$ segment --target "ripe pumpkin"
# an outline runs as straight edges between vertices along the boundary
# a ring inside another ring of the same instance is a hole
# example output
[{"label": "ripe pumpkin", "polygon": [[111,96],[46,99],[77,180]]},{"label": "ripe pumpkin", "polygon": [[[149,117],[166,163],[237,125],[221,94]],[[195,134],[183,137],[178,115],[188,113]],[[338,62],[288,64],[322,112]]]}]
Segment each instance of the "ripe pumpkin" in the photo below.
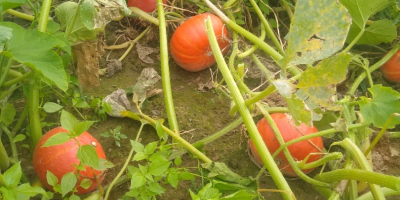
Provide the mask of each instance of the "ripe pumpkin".
[{"label": "ripe pumpkin", "polygon": [[[275,113],[270,115],[277,126],[285,142],[287,142],[302,136],[314,133],[319,131],[315,127],[311,127],[303,123],[298,126],[296,126],[294,121],[291,116],[292,115],[281,113]],[[320,153],[323,148],[323,142],[321,137],[316,137],[311,139],[299,142],[291,145],[287,147],[292,157],[297,161],[301,161],[306,158],[309,154],[314,153]],[[272,155],[280,146],[280,145],[271,127],[265,118],[263,118],[257,123],[257,127],[259,132],[263,139],[263,140]],[[282,150],[275,158],[279,168],[284,175],[293,177],[297,177],[297,175],[294,171],[290,165]],[[257,163],[263,166],[264,165],[255,147],[254,143],[250,139],[250,149]],[[323,156],[320,154],[313,154],[307,159],[307,163],[315,161],[321,158]],[[311,172],[314,169],[301,170],[306,174]]]},{"label": "ripe pumpkin", "polygon": [[391,58],[383,65],[381,66],[381,70],[384,77],[389,81],[399,83],[400,81],[400,50],[398,51],[397,51],[395,55]]},{"label": "ripe pumpkin", "polygon": [[172,57],[179,66],[189,71],[195,72],[200,71],[214,64],[215,60],[206,32],[205,21],[210,16],[213,27],[219,46],[223,54],[227,53],[229,42],[229,34],[221,19],[214,15],[209,13],[205,13],[203,14],[197,15],[189,19],[176,29],[172,36],[170,43],[170,49]]},{"label": "ripe pumpkin", "polygon": [[[130,7],[136,7],[147,13],[155,11],[157,7],[157,0],[128,0],[127,6]],[[163,0],[163,4],[166,4],[166,0]]]},{"label": "ripe pumpkin", "polygon": [[[51,136],[61,132],[69,132],[61,127],[57,127],[44,134],[38,143],[34,151],[33,160],[34,169],[39,179],[47,189],[53,191],[52,186],[48,184],[46,176],[48,171],[52,172],[58,179],[60,184],[64,174],[77,171],[73,164],[79,165],[79,161],[76,156],[77,151],[79,147],[75,140],[71,139],[63,144],[47,147],[41,147]],[[101,183],[105,175],[104,171],[92,170],[86,165],[86,171],[79,171],[79,178],[77,184],[77,194],[84,194],[92,191],[97,188],[95,177],[97,177],[99,183]],[[87,132],[83,132],[80,136],[76,138],[80,145],[92,145],[94,146],[99,158],[106,159],[106,157],[101,145],[94,137]],[[85,178],[90,180],[92,183],[90,187],[86,189],[79,186],[81,182]]]}]

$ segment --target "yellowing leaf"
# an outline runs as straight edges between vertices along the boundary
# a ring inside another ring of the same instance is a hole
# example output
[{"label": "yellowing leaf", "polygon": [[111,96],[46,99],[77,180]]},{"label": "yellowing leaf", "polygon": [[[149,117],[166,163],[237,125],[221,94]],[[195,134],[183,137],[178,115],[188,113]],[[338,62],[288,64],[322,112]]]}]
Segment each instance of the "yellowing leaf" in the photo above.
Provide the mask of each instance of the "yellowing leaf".
[{"label": "yellowing leaf", "polygon": [[328,0],[320,0],[316,1],[308,0],[298,0],[296,4],[294,17],[287,37],[288,43],[288,47],[286,50],[286,55],[283,61],[284,65],[293,64],[310,64],[318,60],[321,60],[330,56],[342,48],[346,38],[350,25],[351,21],[344,6],[343,6],[336,1]]}]

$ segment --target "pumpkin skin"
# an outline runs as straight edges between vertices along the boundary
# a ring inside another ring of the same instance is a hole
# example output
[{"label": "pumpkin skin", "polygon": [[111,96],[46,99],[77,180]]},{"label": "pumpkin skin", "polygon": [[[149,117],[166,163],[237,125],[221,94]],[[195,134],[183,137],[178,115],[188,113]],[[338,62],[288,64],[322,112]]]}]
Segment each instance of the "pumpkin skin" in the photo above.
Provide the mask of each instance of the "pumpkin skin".
[{"label": "pumpkin skin", "polygon": [[206,31],[205,20],[210,16],[213,27],[219,46],[223,54],[227,53],[229,42],[229,34],[223,22],[217,16],[207,13],[203,14],[197,15],[191,18],[178,27],[172,36],[170,43],[170,51],[173,58],[178,65],[184,69],[193,72],[200,71],[211,66],[216,62],[208,39]]},{"label": "pumpkin skin", "polygon": [[[277,126],[285,142],[287,142],[302,136],[314,133],[319,131],[315,127],[311,127],[303,123],[298,126],[296,126],[294,121],[289,114],[281,113],[275,113],[270,115]],[[299,142],[291,145],[287,147],[290,153],[295,161],[301,161],[306,158],[309,154],[314,153],[320,153],[323,148],[323,142],[321,137],[316,137],[311,139]],[[263,140],[272,155],[280,146],[280,145],[271,127],[265,118],[263,118],[257,123],[257,127]],[[298,176],[294,171],[290,165],[282,150],[275,158],[277,162],[279,168],[284,175],[292,177],[296,177]],[[264,165],[255,147],[254,143],[250,139],[250,149],[255,159],[260,165],[264,166]],[[313,154],[308,158],[306,164],[317,160],[321,158],[323,154]],[[305,174],[309,173],[314,169],[305,169],[307,170],[302,170]]]},{"label": "pumpkin skin", "polygon": [[398,83],[400,82],[400,50],[398,51],[397,51],[395,55],[391,58],[383,65],[381,66],[381,70],[383,75],[388,81]]},{"label": "pumpkin skin", "polygon": [[[130,7],[136,7],[140,9],[145,12],[149,13],[155,11],[157,7],[157,0],[128,0],[127,6]],[[166,4],[166,0],[163,0],[163,4]]]},{"label": "pumpkin skin", "polygon": [[[39,179],[47,189],[54,191],[51,185],[48,185],[46,176],[48,171],[52,172],[58,179],[60,184],[64,174],[77,171],[73,164],[79,165],[79,161],[76,156],[78,145],[75,140],[72,139],[62,144],[49,147],[40,147],[52,136],[61,132],[69,132],[61,127],[57,127],[44,134],[38,143],[34,151],[33,160],[34,169]],[[97,188],[95,177],[97,177],[99,183],[101,183],[105,175],[104,171],[98,171],[93,169],[94,173],[92,171],[87,165],[86,170],[79,172],[79,176],[77,184],[77,190],[76,194],[84,194],[92,191]],[[99,142],[87,132],[83,132],[80,136],[76,138],[81,146],[86,145],[94,145],[99,158],[106,159],[105,154]],[[86,178],[93,182],[87,190],[79,186],[81,181]]]}]

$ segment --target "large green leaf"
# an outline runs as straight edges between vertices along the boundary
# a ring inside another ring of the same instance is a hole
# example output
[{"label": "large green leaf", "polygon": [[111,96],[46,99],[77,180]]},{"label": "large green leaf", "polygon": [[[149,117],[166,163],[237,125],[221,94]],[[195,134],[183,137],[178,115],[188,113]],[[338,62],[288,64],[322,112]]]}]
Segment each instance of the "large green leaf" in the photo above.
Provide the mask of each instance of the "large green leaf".
[{"label": "large green leaf", "polygon": [[8,9],[10,9],[18,7],[26,3],[26,0],[1,0],[0,3],[0,14],[4,11]]},{"label": "large green leaf", "polygon": [[[386,20],[380,20],[376,21],[366,28],[364,33],[363,34],[359,39],[356,44],[373,44],[388,43],[393,41],[397,36],[397,29],[395,24],[390,20],[384,19]],[[350,43],[360,32],[362,30],[355,24],[351,26],[348,37],[347,36],[346,42]]]},{"label": "large green leaf", "polygon": [[2,51],[4,46],[7,41],[11,39],[12,35],[12,29],[7,27],[1,26],[0,27],[0,52]]},{"label": "large green leaf", "polygon": [[300,99],[295,95],[294,94],[289,98],[284,97],[285,101],[287,102],[288,108],[294,120],[297,125],[300,125],[299,121],[304,123],[309,124],[312,122],[312,114],[308,107],[306,106],[305,102]]},{"label": "large green leaf", "polygon": [[0,23],[0,24],[1,25],[13,29],[12,36],[8,43],[9,50],[1,52],[1,54],[14,59],[21,63],[39,71],[55,85],[64,91],[67,91],[68,85],[67,76],[63,66],[62,60],[58,54],[52,50],[56,47],[62,47],[66,45],[63,41],[49,34],[39,32],[35,30],[26,30],[17,24],[6,22]]},{"label": "large green leaf", "polygon": [[[361,113],[363,117],[365,122],[369,123],[373,123],[374,127],[382,128],[386,122],[393,113],[400,113],[400,94],[396,91],[389,87],[384,87],[381,85],[374,85],[373,87],[368,89],[372,96],[372,98],[360,97],[361,99],[359,102]],[[400,117],[395,117],[391,123],[388,128],[394,128],[395,125],[400,124]]]},{"label": "large green leaf", "polygon": [[394,2],[393,0],[339,0],[341,4],[343,4],[348,10],[351,16],[354,23],[359,27],[364,27],[365,24],[370,16],[383,9]]},{"label": "large green leaf", "polygon": [[[68,39],[73,43],[86,40],[95,39],[97,35],[100,31],[103,31],[101,29],[97,29],[93,30],[88,29],[82,21],[84,20],[86,21],[93,21],[93,15],[90,20],[89,16],[84,14],[85,17],[89,17],[89,18],[85,19],[82,19],[80,14],[76,18],[76,20],[74,26],[73,26],[71,34]],[[71,20],[72,20],[77,8],[78,4],[74,2],[68,1],[63,3],[56,7],[55,12],[56,15],[60,22],[61,28],[63,30],[67,29],[68,25],[70,25]],[[92,26],[90,22],[87,23],[85,22],[88,26]]]},{"label": "large green leaf", "polygon": [[296,4],[294,17],[287,38],[288,42],[288,46],[284,60],[284,64],[310,64],[318,60],[326,58],[330,56],[342,48],[344,43],[350,26],[351,20],[347,14],[346,8],[336,1],[328,0],[320,0],[316,1],[310,0],[298,0]]}]

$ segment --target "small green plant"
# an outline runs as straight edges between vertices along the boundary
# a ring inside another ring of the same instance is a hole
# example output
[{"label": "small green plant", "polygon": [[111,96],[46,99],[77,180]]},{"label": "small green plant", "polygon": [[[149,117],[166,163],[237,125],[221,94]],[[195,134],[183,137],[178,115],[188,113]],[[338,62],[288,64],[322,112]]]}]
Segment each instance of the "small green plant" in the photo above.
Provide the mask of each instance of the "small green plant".
[{"label": "small green plant", "polygon": [[[185,168],[177,168],[173,167],[172,161],[168,160],[169,155],[172,153],[171,145],[166,145],[164,141],[160,142],[158,141],[150,143],[145,146],[137,141],[130,141],[136,153],[132,160],[135,161],[144,161],[144,165],[138,163],[138,167],[128,166],[129,175],[131,178],[131,182],[130,191],[125,194],[126,197],[133,197],[138,200],[153,199],[165,192],[166,189],[162,186],[165,184],[169,184],[176,189],[180,180],[191,180],[195,177]],[[174,161],[174,166],[179,166],[182,162],[179,156]],[[162,180],[164,184],[161,184]]]},{"label": "small green plant", "polygon": [[21,183],[22,172],[21,167],[21,163],[19,162],[15,164],[2,174],[0,172],[0,199],[10,199],[29,200],[30,198],[39,194],[41,194],[43,197],[50,198],[51,194],[51,193],[47,194],[45,190],[43,188],[39,187],[34,187],[32,186],[28,183]]},{"label": "small green plant", "polygon": [[103,137],[110,138],[108,137],[113,137],[117,146],[120,147],[121,147],[120,140],[122,139],[126,139],[127,137],[126,135],[120,132],[121,126],[118,126],[114,129],[110,129],[109,131],[101,133],[102,138]]}]

